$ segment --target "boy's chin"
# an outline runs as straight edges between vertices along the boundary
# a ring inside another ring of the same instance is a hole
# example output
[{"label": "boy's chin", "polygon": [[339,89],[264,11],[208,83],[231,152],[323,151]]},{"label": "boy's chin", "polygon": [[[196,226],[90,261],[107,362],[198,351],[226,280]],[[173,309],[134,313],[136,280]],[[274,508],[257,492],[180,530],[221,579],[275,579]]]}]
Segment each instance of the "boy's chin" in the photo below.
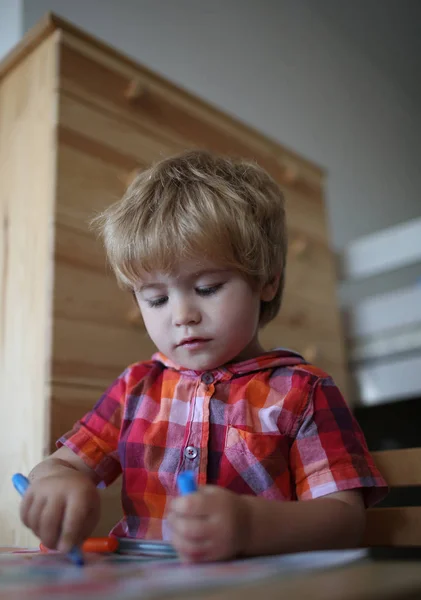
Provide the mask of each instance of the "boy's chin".
[{"label": "boy's chin", "polygon": [[173,361],[181,367],[185,369],[196,371],[208,371],[216,369],[222,365],[221,358],[213,357],[202,355],[198,354],[191,356],[180,355],[171,357]]},{"label": "boy's chin", "polygon": [[178,363],[182,368],[195,371],[210,371],[216,369],[220,366],[222,366],[217,364],[217,363],[204,360],[203,361],[197,360],[185,360]]}]

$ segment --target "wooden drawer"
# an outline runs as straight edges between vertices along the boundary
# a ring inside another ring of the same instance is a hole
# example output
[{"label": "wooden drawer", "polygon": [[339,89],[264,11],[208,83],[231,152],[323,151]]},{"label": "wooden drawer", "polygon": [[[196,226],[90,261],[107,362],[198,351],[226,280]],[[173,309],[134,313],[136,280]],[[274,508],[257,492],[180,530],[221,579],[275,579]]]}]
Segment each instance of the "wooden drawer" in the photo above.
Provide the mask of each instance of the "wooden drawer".
[{"label": "wooden drawer", "polygon": [[290,231],[286,277],[286,284],[285,295],[291,290],[297,296],[307,299],[309,303],[321,306],[329,304],[336,313],[337,311],[335,273],[332,253],[325,243],[317,241],[298,231]]},{"label": "wooden drawer", "polygon": [[[118,117],[118,121],[124,120],[153,132],[154,139],[162,137],[181,145],[200,145],[219,152],[228,152],[255,159],[257,152],[249,145],[240,140],[237,133],[233,133],[231,124],[228,130],[219,124],[209,122],[209,111],[203,110],[197,100],[190,102],[187,94],[174,92],[174,86],[167,86],[144,70],[129,68],[122,63],[110,62],[105,56],[98,53],[93,57],[65,43],[62,47],[60,59],[60,85],[64,93],[91,103],[92,107],[99,111],[105,111]],[[280,171],[279,166],[267,153],[262,153],[261,159],[266,158],[271,164],[271,170]],[[138,93],[133,94],[133,83],[138,87]],[[228,128],[229,120],[225,119],[225,124]]]},{"label": "wooden drawer", "polygon": [[[186,147],[202,147],[219,153],[235,155],[257,161],[283,185],[287,188],[291,186],[304,194],[320,196],[323,176],[320,169],[291,152],[281,151],[279,145],[231,118],[215,108],[156,76],[147,69],[115,59],[98,50],[94,50],[65,34],[60,55],[60,87],[68,102],[76,99],[91,107],[92,112],[101,112],[103,120],[110,120],[112,115],[119,124],[123,123],[141,130],[151,138],[153,144],[162,143],[175,151]],[[67,118],[62,118],[62,126],[66,125]],[[119,148],[126,152],[128,145]],[[126,143],[130,146],[130,134]]]},{"label": "wooden drawer", "polygon": [[310,197],[306,194],[301,193],[291,187],[287,188],[284,187],[285,197],[285,203],[287,222],[291,240],[295,237],[312,240],[329,246],[328,239],[328,235],[324,204],[322,197],[315,195]]},{"label": "wooden drawer", "polygon": [[133,311],[136,307],[135,302],[129,291],[120,289],[112,273],[93,268],[87,264],[75,264],[67,261],[57,260],[55,273],[56,291],[55,295],[54,316],[61,319],[65,319],[77,323],[93,323],[107,327],[115,327],[123,329],[130,329],[133,318]]},{"label": "wooden drawer", "polygon": [[292,290],[285,294],[283,300],[280,312],[272,323],[276,326],[284,326],[299,330],[310,332],[315,336],[324,337],[331,339],[338,339],[341,326],[339,314],[332,300],[323,304],[318,304],[307,298],[303,298]]},{"label": "wooden drawer", "polygon": [[[58,259],[56,265],[56,288],[54,305],[53,360],[53,377],[54,381],[81,383],[107,387],[117,375],[133,362],[149,359],[155,348],[143,328],[133,324],[133,313],[137,314],[137,309],[130,294],[118,288],[113,274],[97,269],[92,265],[62,261]],[[73,233],[72,238],[78,235]]]},{"label": "wooden drawer", "polygon": [[130,363],[148,358],[155,349],[145,332],[133,327],[130,320],[133,304],[130,294],[119,289],[113,273],[107,267],[105,254],[100,242],[89,229],[89,221],[96,213],[121,197],[125,188],[124,178],[128,175],[123,167],[104,161],[99,157],[62,142],[59,148],[55,254],[55,279],[52,377],[54,381],[91,384],[105,388]]},{"label": "wooden drawer", "polygon": [[[97,213],[103,210],[112,203],[120,199],[124,192],[126,186],[124,181],[129,168],[106,161],[86,147],[82,149],[71,144],[62,142],[59,147],[58,158],[58,171],[56,217],[56,221],[59,226],[70,228],[88,233],[93,237],[93,233],[89,229],[89,222]],[[101,248],[100,241],[96,245]]]},{"label": "wooden drawer", "polygon": [[346,396],[349,390],[349,382],[344,368],[345,360],[341,318],[337,302],[333,255],[325,243],[300,232],[291,231],[284,298],[279,314],[263,333],[263,339],[266,347],[282,346],[297,350],[308,360],[328,372],[337,382]]},{"label": "wooden drawer", "polygon": [[[78,99],[62,96],[60,105],[59,156],[60,185],[59,196],[58,216],[78,213],[86,220],[90,219],[93,211],[101,209],[121,196],[135,169],[147,166],[153,161],[186,147],[186,144],[159,143],[141,128],[109,116],[91,106],[86,105]],[[323,202],[321,196],[309,197],[293,187],[285,187],[285,192],[288,227],[292,230],[296,230],[318,241],[326,241],[327,236]]]},{"label": "wooden drawer", "polygon": [[155,349],[146,334],[129,328],[125,329],[111,325],[106,326],[96,323],[88,323],[80,321],[72,321],[66,318],[57,318],[54,327],[53,341],[54,355],[52,367],[52,376],[54,381],[72,384],[91,384],[105,388],[130,364],[137,361],[149,359]]},{"label": "wooden drawer", "polygon": [[323,336],[316,330],[309,330],[304,327],[293,326],[286,324],[275,323],[263,330],[261,336],[264,347],[268,349],[276,347],[286,347],[299,352],[309,361],[323,369],[329,370],[329,367],[340,364],[343,356],[343,348],[341,343],[337,338],[327,335]]},{"label": "wooden drawer", "polygon": [[185,148],[185,144],[159,136],[141,123],[121,117],[73,94],[64,93],[60,96],[59,111],[59,135],[62,142],[79,149],[86,154],[94,156],[106,163],[129,171],[139,166],[143,167],[158,159],[181,150]]},{"label": "wooden drawer", "polygon": [[97,387],[90,385],[80,386],[52,383],[51,388],[51,452],[56,449],[56,441],[64,434],[71,429],[76,422],[86,413],[90,410],[105,391],[101,386]]}]

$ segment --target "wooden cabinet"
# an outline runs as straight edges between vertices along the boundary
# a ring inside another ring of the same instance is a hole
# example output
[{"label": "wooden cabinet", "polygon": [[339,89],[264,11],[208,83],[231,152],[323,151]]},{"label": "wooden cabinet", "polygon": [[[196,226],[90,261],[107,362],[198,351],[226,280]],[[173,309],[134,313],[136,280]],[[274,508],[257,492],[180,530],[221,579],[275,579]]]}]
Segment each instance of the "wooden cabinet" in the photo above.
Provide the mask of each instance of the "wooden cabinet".
[{"label": "wooden cabinet", "polygon": [[[333,255],[329,248],[323,201],[323,173],[319,168],[165,80],[54,16],[47,16],[0,65],[0,384],[2,415],[5,420],[1,442],[0,531],[1,543],[28,544],[34,540],[18,521],[18,499],[9,481],[14,471],[26,472],[52,450],[55,439],[89,408],[114,378],[131,362],[149,358],[154,349],[137,317],[131,297],[120,290],[107,267],[102,247],[89,229],[89,218],[120,197],[136,170],[159,158],[191,146],[255,159],[277,179],[286,192],[290,241],[290,250],[284,306],[279,316],[264,332],[263,341],[266,346],[292,346],[331,373],[346,391],[346,376],[342,337],[336,299]],[[118,520],[109,507],[103,518],[109,522]],[[108,500],[115,503],[116,492],[110,492]]]}]

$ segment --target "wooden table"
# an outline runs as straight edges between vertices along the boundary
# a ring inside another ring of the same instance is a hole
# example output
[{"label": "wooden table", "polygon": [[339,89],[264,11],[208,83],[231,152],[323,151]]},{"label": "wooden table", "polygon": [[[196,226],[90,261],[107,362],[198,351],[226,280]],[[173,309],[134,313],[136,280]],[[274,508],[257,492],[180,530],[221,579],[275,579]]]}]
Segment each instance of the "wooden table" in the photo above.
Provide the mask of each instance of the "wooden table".
[{"label": "wooden table", "polygon": [[[261,570],[254,579],[252,564],[239,576],[244,578],[244,583],[223,584],[207,589],[195,584],[186,584],[183,574],[180,588],[180,577],[175,587],[170,582],[172,569],[179,569],[183,565],[155,565],[160,579],[157,585],[142,587],[145,582],[145,569],[154,577],[152,564],[132,563],[135,568],[128,571],[120,567],[123,563],[105,560],[91,563],[93,570],[84,582],[77,578],[71,592],[71,597],[85,599],[90,588],[89,596],[97,598],[117,598],[128,600],[137,600],[143,597],[159,600],[268,600],[282,599],[287,600],[421,600],[421,550],[417,556],[417,560],[373,559],[363,556],[350,563],[311,571],[285,570],[285,563],[267,571],[266,577]],[[70,578],[41,581],[38,576],[32,583],[29,574],[18,571],[20,578],[16,584],[19,589],[25,586],[25,595],[13,596],[18,597],[54,598],[59,585],[64,585],[62,592],[67,591],[66,586],[70,580],[73,584],[74,575]],[[49,560],[56,562],[57,557],[31,553],[31,558],[17,556],[16,560],[21,567],[24,563],[24,571],[39,568],[38,560],[45,572]],[[220,576],[220,566],[213,572],[198,575],[206,586],[210,576],[212,582]],[[131,585],[127,590],[123,583],[134,576],[139,578],[139,587]],[[0,587],[0,599],[9,600],[11,589]],[[75,569],[65,561],[58,561],[56,567],[62,570]],[[5,563],[9,584],[11,563]],[[0,553],[12,554],[4,547]],[[101,587],[109,581],[110,588]],[[46,591],[51,584],[52,588],[47,595]],[[247,582],[247,574],[252,575]],[[244,563],[238,566],[243,569]]]},{"label": "wooden table", "polygon": [[194,595],[202,600],[273,600],[277,599],[296,600],[421,600],[421,561],[414,562],[404,561],[372,561],[368,559],[351,565],[320,572],[315,572],[310,574],[294,575],[290,578],[272,579],[263,584],[259,583]]}]

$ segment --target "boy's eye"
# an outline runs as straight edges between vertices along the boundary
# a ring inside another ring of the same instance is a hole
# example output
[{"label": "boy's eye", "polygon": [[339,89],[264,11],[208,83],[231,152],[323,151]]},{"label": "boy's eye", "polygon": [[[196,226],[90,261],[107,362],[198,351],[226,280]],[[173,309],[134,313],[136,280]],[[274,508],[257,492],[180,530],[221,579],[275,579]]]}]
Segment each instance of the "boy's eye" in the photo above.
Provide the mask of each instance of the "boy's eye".
[{"label": "boy's eye", "polygon": [[223,284],[221,283],[222,284],[218,284],[211,286],[203,286],[196,288],[196,293],[201,296],[209,296],[216,293],[220,288],[222,288]]},{"label": "boy's eye", "polygon": [[167,296],[163,296],[152,300],[147,300],[148,305],[151,307],[160,307],[164,305],[167,302],[168,298]]}]

